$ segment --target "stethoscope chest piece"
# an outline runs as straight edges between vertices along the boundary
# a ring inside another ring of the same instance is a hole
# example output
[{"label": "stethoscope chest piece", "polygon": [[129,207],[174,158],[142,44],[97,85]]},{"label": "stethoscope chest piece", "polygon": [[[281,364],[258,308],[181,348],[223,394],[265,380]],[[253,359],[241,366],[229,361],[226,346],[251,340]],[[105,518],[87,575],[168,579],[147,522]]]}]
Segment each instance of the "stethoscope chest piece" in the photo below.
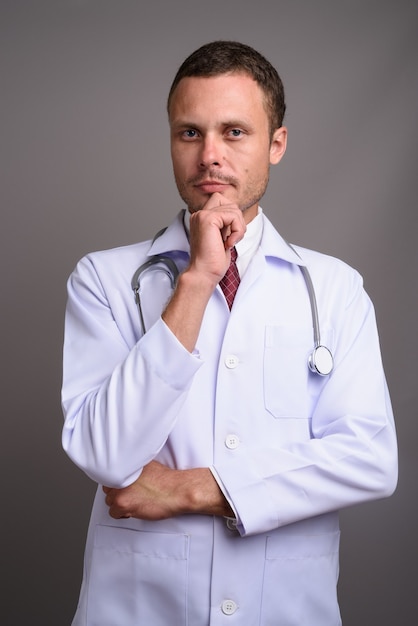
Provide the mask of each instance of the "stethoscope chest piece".
[{"label": "stethoscope chest piece", "polygon": [[312,372],[321,376],[328,376],[332,372],[333,368],[333,357],[330,351],[326,346],[322,345],[317,345],[314,349],[312,353],[309,358],[308,362],[309,368]]}]

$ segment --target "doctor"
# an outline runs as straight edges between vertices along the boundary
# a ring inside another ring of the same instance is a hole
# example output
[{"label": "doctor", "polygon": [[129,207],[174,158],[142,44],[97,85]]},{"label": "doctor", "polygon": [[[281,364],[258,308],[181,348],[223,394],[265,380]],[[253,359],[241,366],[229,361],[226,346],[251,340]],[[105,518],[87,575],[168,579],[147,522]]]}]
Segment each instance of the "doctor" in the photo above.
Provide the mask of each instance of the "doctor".
[{"label": "doctor", "polygon": [[[209,626],[235,624],[246,626],[336,626],[341,623],[337,597],[339,534],[338,509],[393,493],[397,478],[396,438],[390,401],[383,371],[373,308],[358,273],[339,260],[308,250],[288,247],[258,205],[267,187],[270,166],[278,164],[286,151],[287,129],[282,125],[285,108],[282,82],[271,64],[252,48],[238,43],[220,41],[203,46],[182,63],[173,83],[168,100],[172,161],[179,194],[187,207],[156,240],[88,255],[78,265],[69,280],[64,353],[63,407],[65,415],[63,445],[70,458],[99,484],[89,526],[80,600],[73,624],[77,626]],[[313,345],[311,309],[301,266],[309,268],[317,300],[323,341],[333,354],[334,366],[328,377],[312,372],[306,364]],[[181,272],[173,290],[165,272],[155,266],[141,276],[141,300],[146,334],[142,329],[130,282],[137,268],[153,255],[169,255]],[[228,303],[222,287],[236,254],[240,282],[233,303]]]}]

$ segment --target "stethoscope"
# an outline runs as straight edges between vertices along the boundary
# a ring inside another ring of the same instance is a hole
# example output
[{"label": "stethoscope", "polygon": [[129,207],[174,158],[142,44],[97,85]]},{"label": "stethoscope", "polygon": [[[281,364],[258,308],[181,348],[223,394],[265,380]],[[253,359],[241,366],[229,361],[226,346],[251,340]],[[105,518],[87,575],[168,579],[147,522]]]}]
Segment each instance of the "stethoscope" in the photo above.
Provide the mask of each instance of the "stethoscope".
[{"label": "stethoscope", "polygon": [[[306,267],[300,265],[299,268],[302,273],[308,292],[310,303],[313,327],[314,348],[308,359],[308,366],[310,371],[321,376],[328,376],[332,371],[334,366],[332,353],[321,341],[319,318],[315,292],[310,274]],[[141,278],[143,274],[154,268],[158,269],[167,275],[170,281],[171,288],[174,289],[180,272],[172,258],[166,255],[157,254],[152,256],[135,271],[131,281],[131,286],[134,293],[135,300],[138,310],[142,332],[145,334],[146,330],[141,301]],[[154,241],[163,233],[165,228],[154,237]],[[295,249],[288,242],[288,246],[301,258]]]}]

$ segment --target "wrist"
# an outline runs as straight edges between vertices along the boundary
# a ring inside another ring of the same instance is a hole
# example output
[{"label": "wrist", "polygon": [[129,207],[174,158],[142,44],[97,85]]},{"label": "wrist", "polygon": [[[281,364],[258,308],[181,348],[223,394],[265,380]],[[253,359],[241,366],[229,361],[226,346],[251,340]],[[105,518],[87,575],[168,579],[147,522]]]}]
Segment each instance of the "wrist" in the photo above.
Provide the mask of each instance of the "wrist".
[{"label": "wrist", "polygon": [[194,350],[199,333],[202,321],[206,307],[216,285],[213,281],[204,280],[198,273],[192,270],[187,270],[179,276],[179,278],[173,296],[162,314],[162,318],[173,333],[186,349],[190,352]]},{"label": "wrist", "polygon": [[190,513],[223,516],[235,516],[229,504],[209,468],[197,468],[190,470],[185,470],[184,483],[186,487],[185,492],[185,506]]},{"label": "wrist", "polygon": [[181,290],[189,291],[192,297],[207,297],[208,300],[219,282],[216,276],[202,272],[192,267],[189,267],[179,276],[177,288]]}]

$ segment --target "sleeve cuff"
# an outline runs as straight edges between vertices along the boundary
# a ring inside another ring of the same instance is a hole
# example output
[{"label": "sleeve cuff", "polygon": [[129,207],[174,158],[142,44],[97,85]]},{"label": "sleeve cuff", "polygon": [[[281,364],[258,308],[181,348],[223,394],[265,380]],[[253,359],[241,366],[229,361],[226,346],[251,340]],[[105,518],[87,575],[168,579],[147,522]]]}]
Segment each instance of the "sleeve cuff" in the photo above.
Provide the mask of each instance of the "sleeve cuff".
[{"label": "sleeve cuff", "polygon": [[191,379],[200,368],[203,363],[197,350],[192,354],[181,344],[162,319],[161,317],[141,339],[137,345],[138,348],[149,365],[158,377],[171,386],[176,389],[183,389],[188,386]]}]

